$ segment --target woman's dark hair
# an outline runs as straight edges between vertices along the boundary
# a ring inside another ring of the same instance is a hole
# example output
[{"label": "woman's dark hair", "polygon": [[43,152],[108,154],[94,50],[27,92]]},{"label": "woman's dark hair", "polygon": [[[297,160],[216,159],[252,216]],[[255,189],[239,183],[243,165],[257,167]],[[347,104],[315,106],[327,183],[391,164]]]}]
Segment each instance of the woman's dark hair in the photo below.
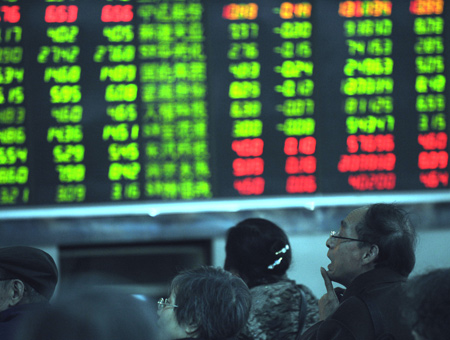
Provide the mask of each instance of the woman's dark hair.
[{"label": "woman's dark hair", "polygon": [[249,289],[243,280],[220,268],[206,266],[195,269],[186,271],[181,273],[174,278],[171,284],[170,291],[174,293],[175,299],[174,303],[178,306],[174,311],[179,325],[190,326],[196,329],[189,335],[209,340],[215,340],[231,338],[235,336],[243,329],[247,322],[249,316],[251,304],[251,295]]},{"label": "woman's dark hair", "polygon": [[441,340],[448,339],[450,332],[450,323],[448,311],[450,308],[450,267],[443,269],[435,269],[424,274],[411,278],[406,285],[406,294],[407,298],[403,309],[405,318],[415,332],[426,339]]},{"label": "woman's dark hair", "polygon": [[292,257],[290,244],[287,236],[281,228],[271,221],[261,218],[250,218],[242,221],[228,230],[226,245],[226,252],[225,269],[231,271],[236,271],[244,280],[250,288],[259,285],[278,281],[283,277],[290,266]]},{"label": "woman's dark hair", "polygon": [[[364,218],[356,227],[357,234],[360,239],[366,240],[378,246],[379,252],[376,262],[376,267],[388,267],[394,270],[403,276],[407,277],[413,269],[415,265],[415,257],[416,235],[414,228],[413,228],[406,212],[394,204],[374,204],[369,206]],[[361,242],[360,246],[365,245]]]}]

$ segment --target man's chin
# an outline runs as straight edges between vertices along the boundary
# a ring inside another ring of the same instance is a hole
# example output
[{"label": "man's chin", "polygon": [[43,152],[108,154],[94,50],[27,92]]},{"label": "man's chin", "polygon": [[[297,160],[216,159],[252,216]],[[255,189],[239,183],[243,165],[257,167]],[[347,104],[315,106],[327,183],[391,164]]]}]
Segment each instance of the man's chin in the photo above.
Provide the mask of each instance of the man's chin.
[{"label": "man's chin", "polygon": [[333,267],[331,262],[327,267],[327,274],[330,275],[330,273],[334,272],[333,271]]},{"label": "man's chin", "polygon": [[329,264],[327,268],[327,272],[328,276],[329,277],[331,281],[335,281],[335,277],[334,273],[335,274],[333,269],[332,264]]}]

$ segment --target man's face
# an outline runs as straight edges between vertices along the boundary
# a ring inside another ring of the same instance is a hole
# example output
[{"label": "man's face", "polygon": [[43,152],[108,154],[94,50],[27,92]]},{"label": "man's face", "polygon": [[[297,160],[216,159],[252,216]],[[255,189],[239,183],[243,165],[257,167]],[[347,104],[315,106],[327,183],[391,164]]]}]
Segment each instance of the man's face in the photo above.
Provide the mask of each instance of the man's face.
[{"label": "man's face", "polygon": [[[188,337],[188,335],[185,330],[178,322],[176,317],[174,308],[178,307],[167,306],[162,309],[158,311],[159,320],[158,318],[158,324],[162,329],[166,336],[167,335],[169,339],[180,339]],[[170,304],[176,305],[176,295],[172,292],[168,300]]]},{"label": "man's face", "polygon": [[10,294],[10,281],[8,280],[6,281],[0,281],[0,312],[2,312],[8,309],[10,300],[9,298]]},{"label": "man's face", "polygon": [[[330,279],[347,287],[356,277],[366,271],[363,265],[362,260],[364,255],[370,246],[357,241],[330,237],[325,244],[329,249],[327,255],[331,262],[328,266],[328,275]],[[356,225],[362,220],[368,208],[359,208],[351,212],[341,223],[338,236],[356,239],[359,239],[355,229]]]}]

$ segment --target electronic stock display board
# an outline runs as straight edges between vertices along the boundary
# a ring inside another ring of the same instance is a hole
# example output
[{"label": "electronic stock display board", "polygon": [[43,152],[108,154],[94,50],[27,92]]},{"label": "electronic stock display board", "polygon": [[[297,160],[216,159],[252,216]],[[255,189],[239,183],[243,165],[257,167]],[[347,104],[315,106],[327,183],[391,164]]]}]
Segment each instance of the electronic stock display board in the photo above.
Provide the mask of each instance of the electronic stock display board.
[{"label": "electronic stock display board", "polygon": [[448,154],[448,78],[450,4],[442,0],[382,0],[360,1],[316,0],[297,2],[270,0],[245,1],[203,0],[0,0],[0,210],[19,207],[74,206],[82,208],[86,204],[210,201],[216,199],[287,197],[310,197],[351,193],[412,193],[447,192],[449,177]]}]

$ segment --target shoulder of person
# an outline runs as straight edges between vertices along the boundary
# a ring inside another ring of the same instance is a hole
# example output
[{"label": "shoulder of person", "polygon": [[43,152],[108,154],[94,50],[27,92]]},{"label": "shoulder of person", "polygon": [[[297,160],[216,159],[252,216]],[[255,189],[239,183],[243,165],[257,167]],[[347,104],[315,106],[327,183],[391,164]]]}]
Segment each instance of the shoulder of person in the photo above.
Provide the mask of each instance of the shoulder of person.
[{"label": "shoulder of person", "polygon": [[350,320],[354,321],[359,320],[367,320],[367,319],[371,320],[370,313],[367,306],[361,298],[357,296],[353,296],[348,298],[341,302],[337,310],[332,314],[331,319],[346,322]]},{"label": "shoulder of person", "polygon": [[357,338],[349,328],[343,323],[338,320],[330,319],[326,319],[328,320],[318,322],[303,333],[299,340],[356,340]]},{"label": "shoulder of person", "polygon": [[312,299],[316,301],[318,300],[316,296],[314,294],[310,288],[305,285],[301,284],[297,284],[296,287],[301,290],[302,290],[305,295],[306,296],[308,300]]}]

